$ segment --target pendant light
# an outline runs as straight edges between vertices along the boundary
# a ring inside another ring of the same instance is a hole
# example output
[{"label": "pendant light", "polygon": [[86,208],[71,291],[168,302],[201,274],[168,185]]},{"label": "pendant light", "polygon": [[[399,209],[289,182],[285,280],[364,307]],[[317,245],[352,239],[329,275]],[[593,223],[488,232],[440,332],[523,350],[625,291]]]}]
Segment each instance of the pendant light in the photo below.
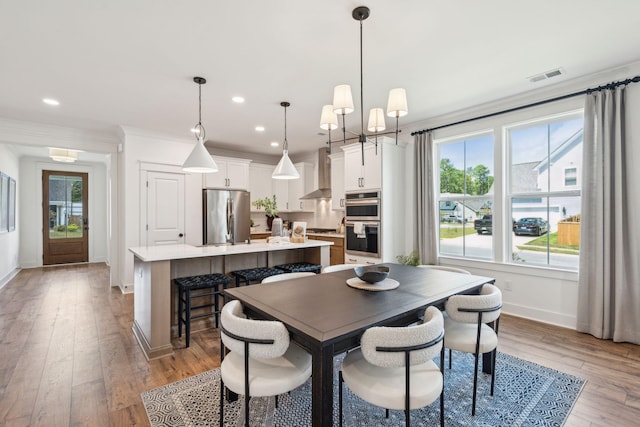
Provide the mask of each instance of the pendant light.
[{"label": "pendant light", "polygon": [[201,86],[206,83],[206,79],[201,77],[193,77],[194,82],[198,84],[199,98],[199,120],[193,131],[196,136],[197,142],[191,153],[182,166],[182,170],[186,172],[199,173],[207,173],[218,172],[218,166],[204,146],[205,134],[205,130],[201,122]]},{"label": "pendant light", "polygon": [[282,157],[272,174],[272,179],[299,179],[299,174],[295,167],[291,161],[288,155],[287,126],[286,117],[286,109],[290,106],[289,102],[284,101],[279,104],[284,108],[284,132],[283,153]]},{"label": "pendant light", "polygon": [[[363,21],[369,17],[370,13],[370,9],[365,6],[356,7],[352,12],[352,17],[360,23],[360,110],[361,128],[359,134],[355,134],[361,144],[362,152],[362,163],[364,166],[364,143],[368,141],[369,135],[365,134],[364,129],[363,74]],[[345,115],[354,111],[351,88],[348,84],[339,85],[334,88],[333,108],[335,113],[342,115],[343,143],[347,140],[346,136]],[[408,113],[405,88],[395,88],[390,91],[387,108],[387,116],[396,118],[396,145],[398,141],[398,119]],[[375,141],[377,146],[377,135],[385,129],[383,110],[380,108],[374,108],[370,112],[367,130],[374,133],[376,137]]]}]

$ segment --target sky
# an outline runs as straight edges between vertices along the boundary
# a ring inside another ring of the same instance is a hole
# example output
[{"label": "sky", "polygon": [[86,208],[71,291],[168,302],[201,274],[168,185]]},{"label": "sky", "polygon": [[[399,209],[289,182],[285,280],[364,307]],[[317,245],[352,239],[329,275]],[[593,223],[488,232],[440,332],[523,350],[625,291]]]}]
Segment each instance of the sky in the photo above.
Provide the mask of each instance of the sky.
[{"label": "sky", "polygon": [[[513,129],[511,133],[512,157],[512,164],[540,161],[546,157],[549,148],[551,152],[583,126],[583,118],[579,117],[574,119],[551,123],[530,126],[525,128]],[[481,164],[490,168],[492,176],[494,171],[493,162],[493,135],[491,134],[449,143],[439,144],[440,159],[449,158],[457,169],[463,169]],[[547,139],[550,135],[550,146],[548,148]],[[466,150],[466,164],[465,161],[465,148]]]}]

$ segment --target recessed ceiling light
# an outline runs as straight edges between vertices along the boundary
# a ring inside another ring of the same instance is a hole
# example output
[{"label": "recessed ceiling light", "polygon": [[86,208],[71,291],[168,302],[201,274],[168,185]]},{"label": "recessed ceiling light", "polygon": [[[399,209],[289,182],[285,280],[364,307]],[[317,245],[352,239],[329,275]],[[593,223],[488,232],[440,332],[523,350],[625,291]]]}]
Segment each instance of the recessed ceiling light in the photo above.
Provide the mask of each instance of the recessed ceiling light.
[{"label": "recessed ceiling light", "polygon": [[43,98],[42,100],[45,104],[53,106],[57,106],[60,105],[60,102],[54,99],[50,98]]},{"label": "recessed ceiling light", "polygon": [[255,129],[257,132],[264,132],[265,130],[266,129],[262,126],[256,126]]},{"label": "recessed ceiling light", "polygon": [[244,97],[238,96],[235,96],[231,98],[234,103],[244,103],[245,101]]},{"label": "recessed ceiling light", "polygon": [[277,147],[279,146],[279,142],[275,141],[274,141],[269,144],[273,147]]}]

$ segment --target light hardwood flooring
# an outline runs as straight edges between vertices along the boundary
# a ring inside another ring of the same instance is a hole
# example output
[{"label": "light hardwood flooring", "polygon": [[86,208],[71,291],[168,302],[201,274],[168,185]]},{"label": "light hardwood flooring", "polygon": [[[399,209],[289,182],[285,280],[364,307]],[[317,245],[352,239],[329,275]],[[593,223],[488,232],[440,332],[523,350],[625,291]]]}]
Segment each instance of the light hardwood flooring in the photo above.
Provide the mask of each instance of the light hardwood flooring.
[{"label": "light hardwood flooring", "polygon": [[[150,362],[146,361],[131,331],[133,316],[133,295],[124,295],[108,285],[109,268],[104,263],[23,270],[0,291],[0,426],[108,426],[149,425],[140,397],[142,392],[219,366],[219,335],[215,329],[193,332],[190,349],[183,348],[185,339],[174,341],[175,355]],[[503,314],[500,326],[500,351],[584,378],[588,381],[567,422],[567,426],[640,426],[640,346],[603,341],[574,331]]]}]

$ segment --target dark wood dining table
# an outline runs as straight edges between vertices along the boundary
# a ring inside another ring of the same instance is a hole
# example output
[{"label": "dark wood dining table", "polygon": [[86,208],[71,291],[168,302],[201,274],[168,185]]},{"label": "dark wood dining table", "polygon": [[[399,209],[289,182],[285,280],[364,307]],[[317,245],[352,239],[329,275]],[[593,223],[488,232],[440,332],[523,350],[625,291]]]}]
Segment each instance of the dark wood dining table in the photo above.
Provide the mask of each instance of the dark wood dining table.
[{"label": "dark wood dining table", "polygon": [[427,306],[443,304],[448,297],[456,294],[475,293],[484,283],[494,283],[494,278],[456,273],[441,270],[386,263],[390,270],[389,277],[400,283],[396,289],[385,291],[369,291],[352,288],[345,281],[356,276],[352,269],[266,284],[260,284],[227,289],[225,293],[228,298],[240,300],[247,315],[252,318],[278,320],[284,323],[290,333],[291,340],[307,350],[312,356],[312,426],[333,426],[333,357],[358,346],[360,338],[366,329],[375,326],[406,326],[421,318]]}]

